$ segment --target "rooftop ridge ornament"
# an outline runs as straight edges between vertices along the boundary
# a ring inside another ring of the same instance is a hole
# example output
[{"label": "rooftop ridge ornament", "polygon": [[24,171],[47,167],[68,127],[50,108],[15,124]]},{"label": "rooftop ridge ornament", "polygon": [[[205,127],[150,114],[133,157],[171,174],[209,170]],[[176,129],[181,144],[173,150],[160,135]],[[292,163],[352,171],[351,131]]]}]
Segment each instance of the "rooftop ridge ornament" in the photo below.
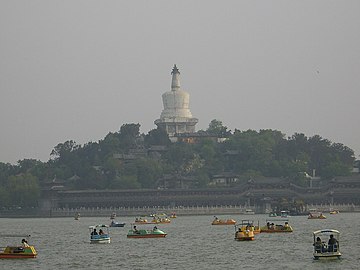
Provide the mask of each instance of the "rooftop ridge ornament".
[{"label": "rooftop ridge ornament", "polygon": [[175,63],[174,66],[172,70],[171,74],[177,73],[180,74],[179,70],[176,65]]},{"label": "rooftop ridge ornament", "polygon": [[173,69],[171,73],[172,77],[171,90],[174,91],[179,90],[180,88],[180,74],[179,70],[176,65],[175,63]]}]

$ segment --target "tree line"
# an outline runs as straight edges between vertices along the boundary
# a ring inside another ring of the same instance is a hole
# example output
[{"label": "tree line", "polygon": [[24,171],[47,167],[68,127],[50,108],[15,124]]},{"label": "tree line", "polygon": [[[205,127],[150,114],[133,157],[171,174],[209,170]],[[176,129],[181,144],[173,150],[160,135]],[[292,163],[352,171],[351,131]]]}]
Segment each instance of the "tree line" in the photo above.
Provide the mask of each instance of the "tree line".
[{"label": "tree line", "polygon": [[[71,140],[59,144],[54,147],[47,162],[31,159],[19,160],[16,165],[5,163],[0,163],[0,207],[36,206],[41,194],[40,190],[47,187],[49,183],[62,181],[68,189],[124,189],[159,188],[159,180],[166,175],[182,177],[189,177],[196,180],[193,187],[198,188],[208,187],[213,176],[224,173],[232,173],[245,180],[256,176],[275,177],[285,177],[299,185],[305,185],[306,175],[311,173],[315,170],[317,175],[324,179],[330,179],[336,176],[345,176],[350,174],[355,160],[354,151],[341,143],[334,143],[317,135],[308,137],[301,133],[296,133],[287,139],[281,131],[266,129],[257,131],[253,130],[240,131],[236,129],[232,132],[218,120],[213,119],[206,130],[201,130],[196,133],[196,143],[180,142],[172,143],[164,130],[158,128],[150,131],[146,134],[140,134],[140,124],[125,124],[121,126],[119,131],[109,133],[101,140],[80,145]],[[160,147],[161,151],[149,151],[155,146]]]}]

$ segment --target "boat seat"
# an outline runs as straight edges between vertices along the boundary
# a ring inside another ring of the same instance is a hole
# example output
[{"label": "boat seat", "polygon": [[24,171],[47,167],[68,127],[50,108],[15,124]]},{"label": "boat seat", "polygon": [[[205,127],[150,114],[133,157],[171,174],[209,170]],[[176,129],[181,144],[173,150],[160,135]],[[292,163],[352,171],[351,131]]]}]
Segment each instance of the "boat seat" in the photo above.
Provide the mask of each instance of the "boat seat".
[{"label": "boat seat", "polygon": [[13,252],[16,253],[20,253],[24,252],[24,248],[22,247],[18,247],[14,249]]}]

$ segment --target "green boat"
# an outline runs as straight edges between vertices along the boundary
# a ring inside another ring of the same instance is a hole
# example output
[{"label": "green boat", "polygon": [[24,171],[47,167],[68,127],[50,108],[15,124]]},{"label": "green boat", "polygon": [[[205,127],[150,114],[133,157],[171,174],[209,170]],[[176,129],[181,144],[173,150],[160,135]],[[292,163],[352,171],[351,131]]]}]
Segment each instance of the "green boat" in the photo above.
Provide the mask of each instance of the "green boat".
[{"label": "green boat", "polygon": [[137,230],[135,225],[134,228],[134,229],[129,230],[128,235],[127,233],[127,238],[162,238],[166,237],[167,234],[163,231],[155,227],[154,229],[150,230],[141,229]]}]

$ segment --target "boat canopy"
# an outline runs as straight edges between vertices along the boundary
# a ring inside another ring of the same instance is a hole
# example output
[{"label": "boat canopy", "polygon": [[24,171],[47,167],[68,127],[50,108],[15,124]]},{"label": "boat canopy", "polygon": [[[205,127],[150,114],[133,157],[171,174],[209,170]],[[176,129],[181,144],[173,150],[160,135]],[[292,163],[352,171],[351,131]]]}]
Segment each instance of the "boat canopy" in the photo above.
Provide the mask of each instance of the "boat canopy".
[{"label": "boat canopy", "polygon": [[237,226],[246,225],[253,226],[254,225],[254,221],[252,220],[242,220],[241,223],[234,224]]},{"label": "boat canopy", "polygon": [[269,218],[271,219],[266,219],[266,222],[273,222],[277,221],[282,222],[287,222],[290,220],[285,218],[278,219],[280,218]]},{"label": "boat canopy", "polygon": [[327,234],[327,233],[331,234],[332,233],[339,234],[341,233],[337,230],[331,229],[325,229],[323,230],[314,231],[313,233],[314,235],[321,234]]},{"label": "boat canopy", "polygon": [[110,226],[103,224],[99,224],[97,225],[89,226],[89,229],[102,228],[107,228]]}]

